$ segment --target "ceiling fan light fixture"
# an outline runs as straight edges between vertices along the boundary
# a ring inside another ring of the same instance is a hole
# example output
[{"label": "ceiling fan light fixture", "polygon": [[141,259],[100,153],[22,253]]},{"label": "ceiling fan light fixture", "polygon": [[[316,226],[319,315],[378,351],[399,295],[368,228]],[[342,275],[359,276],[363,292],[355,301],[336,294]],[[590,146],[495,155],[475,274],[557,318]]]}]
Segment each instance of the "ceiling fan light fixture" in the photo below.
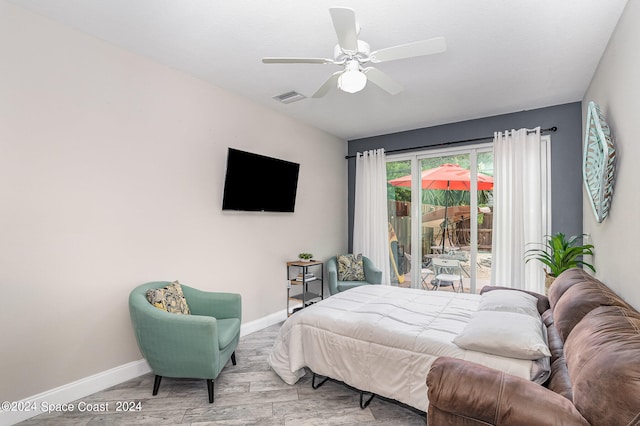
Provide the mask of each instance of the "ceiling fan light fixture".
[{"label": "ceiling fan light fixture", "polygon": [[346,64],[346,70],[339,76],[337,85],[340,90],[350,93],[355,93],[364,89],[367,82],[367,76],[359,69],[359,65],[357,61],[351,61]]},{"label": "ceiling fan light fixture", "polygon": [[358,39],[359,29],[353,9],[342,7],[331,7],[329,10],[338,40],[338,44],[334,47],[333,59],[323,58],[269,57],[262,58],[262,62],[266,64],[329,64],[344,66],[344,70],[334,72],[311,97],[320,98],[336,87],[340,90],[353,94],[364,89],[368,81],[391,95],[395,95],[403,90],[402,86],[383,72],[365,64],[385,62],[434,54],[446,51],[446,41],[442,36],[371,51],[370,46],[367,42]]}]

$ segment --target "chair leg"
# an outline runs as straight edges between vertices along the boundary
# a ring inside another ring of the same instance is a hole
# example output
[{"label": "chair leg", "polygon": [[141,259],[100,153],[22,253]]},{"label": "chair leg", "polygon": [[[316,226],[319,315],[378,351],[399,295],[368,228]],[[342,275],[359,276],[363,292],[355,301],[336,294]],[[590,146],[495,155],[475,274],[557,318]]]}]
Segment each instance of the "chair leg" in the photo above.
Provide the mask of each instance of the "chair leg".
[{"label": "chair leg", "polygon": [[235,350],[231,355],[231,360],[233,365],[235,366],[236,364]]},{"label": "chair leg", "polygon": [[157,395],[159,388],[161,382],[162,376],[156,375],[155,376],[152,395]]},{"label": "chair leg", "polygon": [[209,403],[213,403],[214,401],[214,380],[212,379],[207,379],[206,382],[207,380],[208,395]]}]

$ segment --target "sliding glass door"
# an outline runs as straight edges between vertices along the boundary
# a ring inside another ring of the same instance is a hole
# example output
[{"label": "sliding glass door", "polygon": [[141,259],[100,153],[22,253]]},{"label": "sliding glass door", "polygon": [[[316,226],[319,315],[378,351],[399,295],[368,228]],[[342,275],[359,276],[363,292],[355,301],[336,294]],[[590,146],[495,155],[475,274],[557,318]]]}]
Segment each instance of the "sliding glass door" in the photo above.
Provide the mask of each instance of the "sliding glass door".
[{"label": "sliding glass door", "polygon": [[[412,265],[411,251],[412,221],[411,213],[412,195],[411,177],[412,169],[412,160],[387,161],[387,181],[395,183],[387,185],[387,189],[389,228],[389,240],[391,284],[404,287],[412,287],[412,278],[410,272]],[[398,179],[403,179],[403,183],[393,182]]]},{"label": "sliding glass door", "polygon": [[400,286],[429,289],[436,269],[432,265],[434,258],[456,259],[462,267],[465,292],[474,292],[490,281],[491,265],[492,194],[493,184],[493,157],[490,144],[478,147],[444,151],[421,152],[410,156],[390,157],[387,166],[390,240],[392,273],[392,283]]}]

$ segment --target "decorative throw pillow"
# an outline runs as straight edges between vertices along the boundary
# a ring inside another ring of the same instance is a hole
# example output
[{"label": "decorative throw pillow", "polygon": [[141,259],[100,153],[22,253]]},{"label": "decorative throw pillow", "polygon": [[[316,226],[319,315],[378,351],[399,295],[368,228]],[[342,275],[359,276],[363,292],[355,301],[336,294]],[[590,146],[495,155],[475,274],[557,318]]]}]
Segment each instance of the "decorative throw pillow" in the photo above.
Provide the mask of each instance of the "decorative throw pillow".
[{"label": "decorative throw pillow", "polygon": [[183,293],[180,282],[176,281],[163,288],[155,289],[149,289],[146,294],[147,300],[155,307],[171,313],[190,315],[190,311]]},{"label": "decorative throw pillow", "polygon": [[476,311],[471,317],[469,322],[460,334],[454,338],[453,342],[458,346],[464,349],[487,353],[512,358],[534,360],[551,355],[543,334],[543,325],[541,320],[530,316],[517,313],[494,311]]},{"label": "decorative throw pillow", "polygon": [[338,272],[338,281],[361,281],[365,280],[364,268],[363,263],[362,254],[346,254],[337,256]]},{"label": "decorative throw pillow", "polygon": [[533,317],[539,320],[540,316],[537,307],[537,298],[524,292],[516,290],[493,290],[483,294],[477,311],[497,311],[518,313],[528,315]]}]

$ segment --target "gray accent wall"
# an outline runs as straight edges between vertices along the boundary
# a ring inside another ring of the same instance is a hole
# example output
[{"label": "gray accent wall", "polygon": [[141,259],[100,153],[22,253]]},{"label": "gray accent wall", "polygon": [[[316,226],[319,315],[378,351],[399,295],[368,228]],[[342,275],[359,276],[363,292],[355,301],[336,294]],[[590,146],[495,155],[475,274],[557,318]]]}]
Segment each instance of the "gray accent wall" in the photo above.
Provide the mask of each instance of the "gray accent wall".
[{"label": "gray accent wall", "polygon": [[[348,156],[368,150],[382,148],[387,151],[436,145],[447,142],[478,138],[493,135],[495,131],[540,127],[544,129],[556,126],[558,130],[551,134],[552,225],[552,232],[563,232],[569,235],[582,234],[582,218],[582,112],[581,101],[549,107],[430,127],[348,141]],[[351,157],[348,161],[348,225],[349,233],[348,248],[352,250],[353,221],[355,182],[355,159]]]}]

